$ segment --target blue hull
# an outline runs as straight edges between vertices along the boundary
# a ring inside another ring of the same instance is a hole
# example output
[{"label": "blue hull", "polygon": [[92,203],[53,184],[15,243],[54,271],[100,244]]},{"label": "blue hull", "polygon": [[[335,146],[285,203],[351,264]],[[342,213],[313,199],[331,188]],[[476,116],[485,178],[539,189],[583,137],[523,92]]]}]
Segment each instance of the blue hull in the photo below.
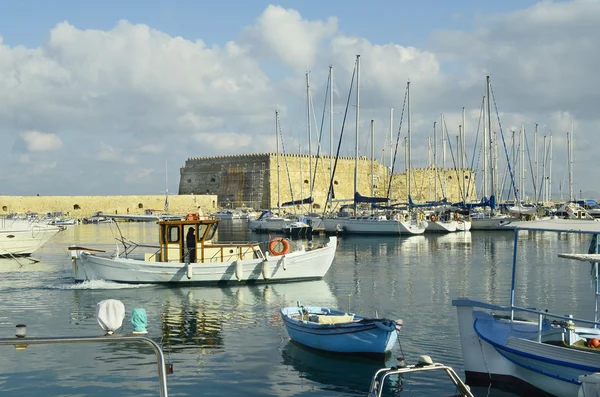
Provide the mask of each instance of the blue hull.
[{"label": "blue hull", "polygon": [[325,324],[315,321],[310,321],[311,317],[315,320],[314,316],[339,316],[345,313],[318,307],[304,307],[308,314],[300,318],[297,307],[281,309],[281,316],[291,339],[295,342],[311,348],[330,352],[374,356],[384,356],[391,351],[397,340],[396,322],[384,319],[368,319],[358,316],[353,316],[353,321],[331,324]]}]

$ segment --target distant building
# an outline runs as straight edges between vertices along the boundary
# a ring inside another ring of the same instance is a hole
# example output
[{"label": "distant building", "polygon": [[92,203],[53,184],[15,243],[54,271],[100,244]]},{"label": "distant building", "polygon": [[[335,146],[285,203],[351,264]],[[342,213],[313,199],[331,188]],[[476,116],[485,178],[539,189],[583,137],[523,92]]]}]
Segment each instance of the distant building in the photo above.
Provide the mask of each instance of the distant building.
[{"label": "distant building", "polygon": [[[288,154],[279,156],[279,179],[278,176],[277,155],[272,153],[237,155],[194,158],[189,158],[180,170],[179,195],[217,195],[219,207],[231,207],[272,208],[277,207],[279,198],[281,203],[310,197],[311,179],[313,187],[312,195],[315,209],[322,208],[326,205],[330,183],[330,156],[312,157],[312,178],[310,173],[311,169],[311,158],[307,155]],[[475,198],[475,190],[472,170],[439,169],[412,169],[412,196],[414,201],[423,201],[436,200],[445,197],[450,201],[457,201],[461,199],[463,191],[468,191],[468,200]],[[388,168],[374,161],[372,173],[372,161],[366,157],[361,157],[358,162],[358,192],[364,196],[386,197],[390,185]],[[336,200],[345,199],[351,200],[354,196],[354,179],[355,159],[351,157],[338,157],[333,180],[333,189]],[[407,201],[407,173],[394,173],[391,184],[393,201]],[[375,181],[372,189],[371,180]]]}]

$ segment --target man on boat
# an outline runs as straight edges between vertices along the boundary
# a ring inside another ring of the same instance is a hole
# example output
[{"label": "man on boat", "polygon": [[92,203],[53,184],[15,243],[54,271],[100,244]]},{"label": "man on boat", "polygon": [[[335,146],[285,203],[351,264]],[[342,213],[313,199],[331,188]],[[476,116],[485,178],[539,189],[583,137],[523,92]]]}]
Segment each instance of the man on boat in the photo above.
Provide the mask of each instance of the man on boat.
[{"label": "man on boat", "polygon": [[190,227],[186,236],[186,246],[188,250],[189,262],[190,263],[195,263],[196,259],[196,255],[195,251],[196,245],[196,240],[193,227]]}]

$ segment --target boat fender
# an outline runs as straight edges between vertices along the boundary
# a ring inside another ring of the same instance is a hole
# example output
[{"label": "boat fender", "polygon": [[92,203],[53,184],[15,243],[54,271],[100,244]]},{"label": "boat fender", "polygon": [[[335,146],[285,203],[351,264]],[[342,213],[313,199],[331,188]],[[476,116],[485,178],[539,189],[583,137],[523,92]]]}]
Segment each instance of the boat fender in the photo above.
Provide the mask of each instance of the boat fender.
[{"label": "boat fender", "polygon": [[284,255],[281,260],[282,267],[285,272],[287,269],[286,257]]},{"label": "boat fender", "polygon": [[193,265],[190,263],[186,263],[186,274],[188,279],[191,279],[193,275]]},{"label": "boat fender", "polygon": [[267,259],[264,259],[262,265],[262,275],[265,280],[269,280],[271,278],[271,274],[270,267],[269,263]]},{"label": "boat fender", "polygon": [[235,261],[235,276],[239,282],[240,281],[243,279],[243,264],[241,260],[239,259]]},{"label": "boat fender", "polygon": [[384,331],[389,332],[396,330],[396,323],[395,321],[386,319],[381,319],[383,320],[374,321],[374,324],[380,329]]},{"label": "boat fender", "polygon": [[284,255],[290,252],[290,241],[284,238],[279,237],[271,240],[269,244],[269,250],[273,256],[279,256]]}]

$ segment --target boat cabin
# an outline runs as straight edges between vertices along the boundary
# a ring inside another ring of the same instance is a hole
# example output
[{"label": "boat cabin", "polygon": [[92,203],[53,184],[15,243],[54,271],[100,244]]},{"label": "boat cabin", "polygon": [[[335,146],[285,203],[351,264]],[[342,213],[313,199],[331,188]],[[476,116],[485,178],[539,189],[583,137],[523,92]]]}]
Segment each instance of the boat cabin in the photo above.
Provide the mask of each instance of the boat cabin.
[{"label": "boat cabin", "polygon": [[193,263],[233,262],[237,260],[264,259],[264,255],[258,243],[213,243],[212,241],[217,231],[219,220],[213,219],[172,220],[158,221],[160,249],[158,257],[154,254],[147,254],[145,259],[149,261]]}]

